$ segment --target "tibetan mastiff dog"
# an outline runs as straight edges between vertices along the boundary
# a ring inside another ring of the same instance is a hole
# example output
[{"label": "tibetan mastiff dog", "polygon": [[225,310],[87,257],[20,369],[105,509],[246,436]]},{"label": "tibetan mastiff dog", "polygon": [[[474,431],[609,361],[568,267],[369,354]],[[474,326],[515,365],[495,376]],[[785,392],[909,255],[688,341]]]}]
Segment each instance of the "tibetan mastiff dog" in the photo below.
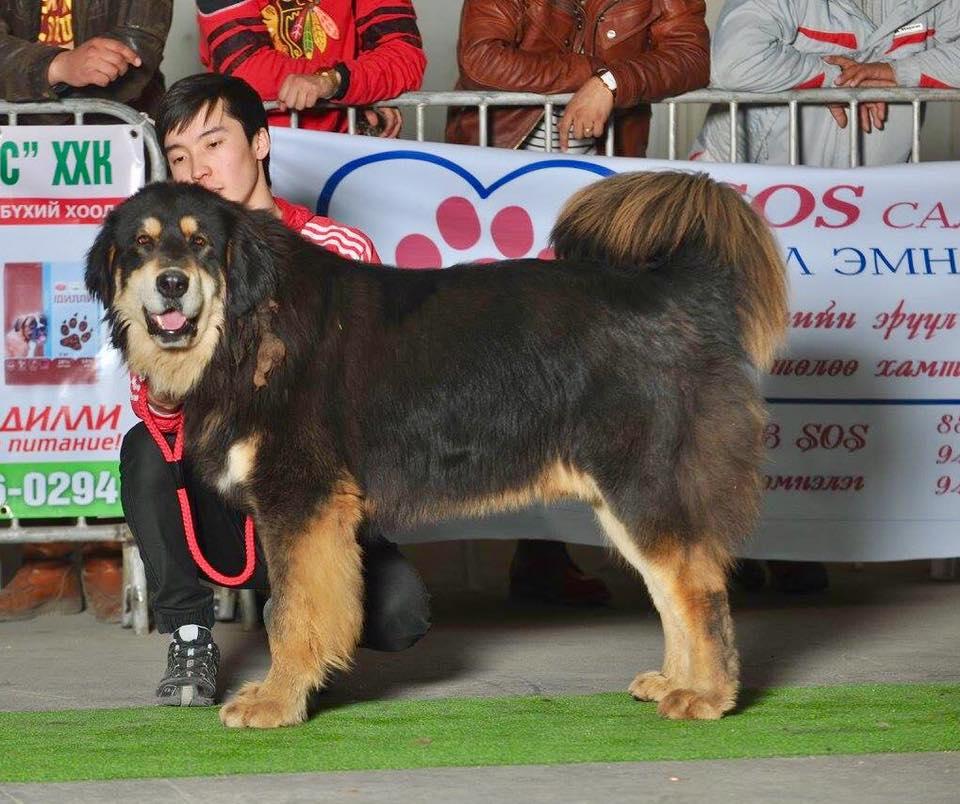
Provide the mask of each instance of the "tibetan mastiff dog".
[{"label": "tibetan mastiff dog", "polygon": [[642,576],[662,619],[666,654],[661,669],[639,673],[628,688],[634,699],[658,701],[658,712],[668,718],[716,719],[736,706],[739,667],[725,585],[733,549],[755,528],[761,497],[762,428],[766,417],[756,379],[785,335],[787,317],[785,268],[768,227],[735,190],[700,174],[653,172],[615,175],[583,189],[568,201],[551,233],[556,260],[527,259],[418,271],[353,263],[306,241],[266,214],[251,212],[196,186],[160,182],[147,186],[110,213],[87,257],[86,285],[103,302],[114,342],[131,370],[146,377],[155,392],[183,400],[186,450],[204,481],[253,518],[267,561],[274,601],[270,670],[262,683],[248,684],[220,710],[227,726],[277,727],[303,721],[309,693],[351,662],[361,633],[363,588],[358,527],[367,519],[387,532],[427,520],[473,515],[573,497],[592,505],[609,542]]}]

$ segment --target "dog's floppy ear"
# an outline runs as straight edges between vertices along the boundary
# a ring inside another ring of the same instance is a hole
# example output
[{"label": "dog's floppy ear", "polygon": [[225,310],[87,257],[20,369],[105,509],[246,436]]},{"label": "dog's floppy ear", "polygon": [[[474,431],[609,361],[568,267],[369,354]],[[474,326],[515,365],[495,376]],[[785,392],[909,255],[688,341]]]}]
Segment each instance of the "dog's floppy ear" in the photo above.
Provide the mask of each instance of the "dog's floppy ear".
[{"label": "dog's floppy ear", "polygon": [[103,304],[104,308],[109,308],[113,300],[114,288],[113,266],[116,253],[115,237],[116,233],[116,215],[112,212],[104,222],[92,246],[88,252],[85,273],[85,281],[88,291]]},{"label": "dog's floppy ear", "polygon": [[227,306],[228,315],[232,318],[243,316],[271,297],[277,285],[278,277],[277,256],[271,245],[270,226],[275,225],[266,215],[238,210],[234,223],[233,231],[226,250]]}]

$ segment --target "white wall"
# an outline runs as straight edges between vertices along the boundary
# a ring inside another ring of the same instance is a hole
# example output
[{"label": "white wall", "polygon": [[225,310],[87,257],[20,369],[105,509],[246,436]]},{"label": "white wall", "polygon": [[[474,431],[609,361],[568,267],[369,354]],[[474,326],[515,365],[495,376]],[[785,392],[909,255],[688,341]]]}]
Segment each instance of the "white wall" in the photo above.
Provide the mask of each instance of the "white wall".
[{"label": "white wall", "polygon": [[161,66],[168,85],[181,78],[204,70],[199,59],[198,38],[196,26],[196,4],[191,0],[174,0],[173,20],[167,41]]},{"label": "white wall", "polygon": [[[414,0],[429,62],[424,83],[424,90],[440,91],[452,88],[457,75],[455,48],[462,0]],[[162,65],[168,84],[179,78],[203,70],[199,61],[195,18],[195,3],[187,0],[175,0],[173,22]],[[923,159],[960,159],[960,104],[929,104],[922,136]],[[698,130],[705,113],[705,107],[680,107],[679,116],[679,154],[683,154]],[[667,156],[666,108],[655,106],[653,127],[648,155],[655,157]],[[442,112],[427,116],[427,134],[429,139],[439,139],[442,135]],[[707,20],[712,29],[722,4],[722,0],[707,0]],[[410,137],[412,126],[408,125],[406,133]]]}]

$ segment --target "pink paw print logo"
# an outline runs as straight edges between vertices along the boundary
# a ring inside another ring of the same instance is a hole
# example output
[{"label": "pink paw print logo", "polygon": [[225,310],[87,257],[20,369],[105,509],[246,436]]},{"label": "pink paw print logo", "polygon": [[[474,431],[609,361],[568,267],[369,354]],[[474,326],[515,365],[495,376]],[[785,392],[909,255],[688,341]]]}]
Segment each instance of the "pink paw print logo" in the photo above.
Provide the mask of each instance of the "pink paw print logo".
[{"label": "pink paw print logo", "polygon": [[[552,248],[545,248],[532,255],[535,237],[533,222],[524,207],[512,205],[500,209],[490,222],[490,236],[500,256],[495,257],[483,257],[472,261],[479,263],[490,263],[502,258],[515,259],[532,256],[542,259],[554,259]],[[462,252],[472,249],[481,241],[482,227],[479,213],[473,203],[461,196],[452,196],[441,202],[436,211],[436,221],[441,241],[447,248]],[[439,268],[444,265],[443,250],[432,238],[424,234],[416,233],[404,236],[396,246],[395,263],[402,268],[424,269]]]}]

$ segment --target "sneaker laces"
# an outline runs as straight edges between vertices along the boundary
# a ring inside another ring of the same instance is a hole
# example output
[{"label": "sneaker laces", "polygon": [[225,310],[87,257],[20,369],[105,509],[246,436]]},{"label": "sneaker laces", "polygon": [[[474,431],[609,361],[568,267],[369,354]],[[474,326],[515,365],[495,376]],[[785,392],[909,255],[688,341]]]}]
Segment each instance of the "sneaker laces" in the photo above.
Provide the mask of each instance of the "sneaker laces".
[{"label": "sneaker laces", "polygon": [[165,687],[180,687],[194,684],[204,695],[213,696],[215,689],[220,657],[219,650],[208,630],[204,629],[207,633],[198,635],[196,640],[184,640],[176,633],[168,649],[167,671],[160,683],[158,691],[162,694]]}]

